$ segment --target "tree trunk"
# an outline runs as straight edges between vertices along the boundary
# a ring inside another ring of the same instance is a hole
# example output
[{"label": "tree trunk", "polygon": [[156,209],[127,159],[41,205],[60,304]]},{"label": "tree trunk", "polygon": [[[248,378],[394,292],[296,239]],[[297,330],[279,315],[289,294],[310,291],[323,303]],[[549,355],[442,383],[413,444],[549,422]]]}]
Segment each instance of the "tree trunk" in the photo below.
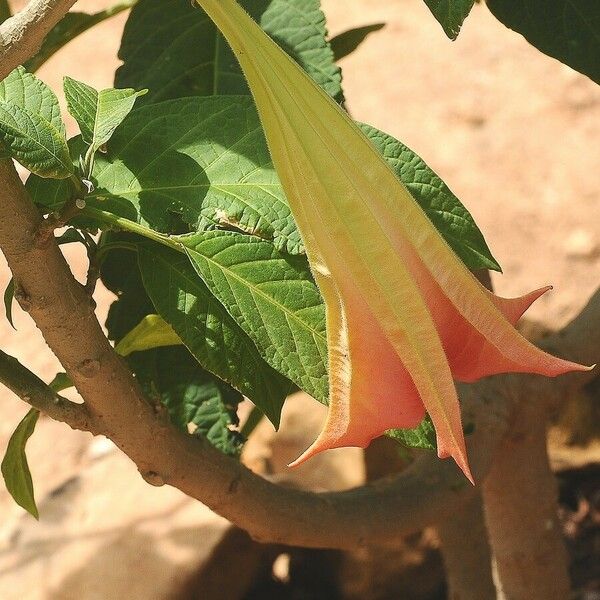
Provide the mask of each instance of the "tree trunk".
[{"label": "tree trunk", "polygon": [[492,561],[484,519],[481,495],[477,494],[454,513],[437,526],[438,533],[442,546],[442,553],[446,570],[449,600],[495,600],[497,595],[493,580],[491,567]]},{"label": "tree trunk", "polygon": [[569,596],[569,581],[566,553],[557,516],[557,486],[549,465],[546,447],[546,430],[548,405],[544,397],[544,381],[532,378],[530,388],[523,387],[513,426],[498,451],[483,488],[486,519],[496,566],[497,584],[501,598],[508,600],[566,600]]}]

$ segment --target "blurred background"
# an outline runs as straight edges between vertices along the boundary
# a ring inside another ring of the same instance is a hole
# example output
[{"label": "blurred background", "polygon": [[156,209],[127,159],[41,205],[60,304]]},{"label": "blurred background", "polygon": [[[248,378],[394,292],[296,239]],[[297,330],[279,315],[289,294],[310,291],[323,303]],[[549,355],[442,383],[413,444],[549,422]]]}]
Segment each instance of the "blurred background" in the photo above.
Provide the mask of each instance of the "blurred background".
[{"label": "blurred background", "polygon": [[[384,28],[368,37],[356,52],[341,61],[348,108],[354,117],[389,132],[413,149],[438,173],[472,213],[505,273],[492,276],[497,293],[516,296],[551,282],[555,289],[537,302],[527,314],[532,331],[554,330],[566,324],[585,304],[600,282],[600,89],[590,80],[538,51],[493,18],[482,3],[475,6],[456,42],[450,42],[421,0],[322,0],[331,35],[365,24],[386,23]],[[43,417],[27,448],[41,516],[39,523],[16,506],[0,484],[0,599],[213,599],[288,598],[443,599],[445,587],[435,531],[424,531],[388,551],[324,552],[260,546],[198,503],[171,489],[149,487],[138,475],[134,466],[106,440],[70,430]],[[561,515],[579,598],[600,599],[600,449],[593,412],[571,401],[550,433],[550,455],[561,486]],[[345,489],[378,475],[377,463],[356,449],[330,451],[291,473],[284,466],[311,442],[320,427],[324,408],[299,393],[286,404],[281,432],[276,435],[263,422],[247,445],[243,458],[251,468],[280,481],[313,490]],[[38,73],[62,98],[62,78],[65,74],[99,88],[111,87],[118,61],[116,55],[126,14],[122,14],[84,34],[54,56]],[[14,302],[15,332],[4,319],[0,320],[1,347],[49,382],[61,369],[30,320]],[[0,447],[1,451],[27,407],[3,388],[0,398]],[[84,279],[87,263],[75,244],[64,249],[78,278]],[[96,295],[99,317],[104,320],[112,295],[99,286]],[[108,0],[79,0],[77,10],[92,12],[109,6]],[[0,289],[4,290],[10,275],[0,257]]]}]

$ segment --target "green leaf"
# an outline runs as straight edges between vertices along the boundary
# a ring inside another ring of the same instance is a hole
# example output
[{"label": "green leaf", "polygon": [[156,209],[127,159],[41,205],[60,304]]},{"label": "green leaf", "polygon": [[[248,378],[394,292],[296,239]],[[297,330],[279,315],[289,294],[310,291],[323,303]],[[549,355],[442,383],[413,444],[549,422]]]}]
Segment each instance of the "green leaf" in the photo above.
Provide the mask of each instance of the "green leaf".
[{"label": "green leaf", "polygon": [[63,372],[58,372],[55,376],[51,382],[47,385],[55,392],[58,393],[66,389],[73,387],[73,382],[67,374]]},{"label": "green leaf", "polygon": [[378,31],[385,27],[385,23],[377,23],[351,29],[337,35],[330,40],[330,45],[333,52],[335,61],[339,60],[354,52],[365,40],[371,33]]},{"label": "green leaf", "polygon": [[63,18],[47,35],[44,40],[40,49],[36,55],[25,63],[27,70],[34,72],[38,70],[42,65],[59,50],[69,42],[94,26],[130,8],[136,4],[137,0],[125,0],[114,5],[104,10],[91,14],[79,12],[68,12]]},{"label": "green leaf", "polygon": [[61,117],[58,101],[55,95],[49,87],[22,67],[17,67],[0,84],[0,141],[3,145],[2,156],[12,156],[31,171],[43,177],[65,178],[70,176],[73,170],[67,148],[65,136],[65,127]]},{"label": "green leaf", "polygon": [[137,98],[145,94],[147,90],[136,91],[132,89],[106,89],[99,92],[93,88],[83,83],[68,77],[64,77],[64,90],[68,109],[79,125],[83,140],[89,146],[90,164],[94,154],[100,147],[107,143],[117,128],[132,110]]},{"label": "green leaf", "polygon": [[[141,0],[131,13],[125,28],[119,55],[125,64],[117,71],[115,83],[118,87],[149,88],[150,92],[144,101],[149,102],[194,95],[233,94],[249,94],[243,75],[228,45],[202,10],[191,6],[190,0]],[[325,19],[317,0],[242,0],[241,3],[269,34],[332,96],[342,102],[341,74],[333,59],[333,54],[326,39]]]},{"label": "green leaf", "polygon": [[[302,242],[271,161],[256,111],[250,97],[211,97],[182,99],[146,106],[133,112],[115,133],[108,145],[108,154],[97,157],[92,176],[96,190],[85,198],[90,206],[107,210],[162,232],[182,233],[181,218],[185,223],[183,231],[213,229],[217,227],[235,228],[268,239],[273,239],[278,247],[292,253],[304,252]],[[55,210],[68,198],[68,187],[30,178],[27,185],[36,202]]]},{"label": "green leaf", "polygon": [[[107,156],[98,157],[92,177],[97,188],[87,199],[89,206],[107,210],[161,232],[178,233],[186,230],[175,217],[181,216],[189,229],[204,231],[218,227],[236,229],[274,242],[277,249],[296,254],[303,252],[303,244],[269,156],[259,120],[250,97],[213,97],[180,99],[143,107],[134,111],[116,132],[109,144]],[[395,139],[367,125],[360,126],[380,151],[454,250],[470,269],[499,269],[472,217],[439,177],[413,152]],[[56,210],[68,196],[68,187],[64,184],[29,178],[27,186],[36,203],[45,205],[49,210]]]},{"label": "green leaf", "polygon": [[444,238],[470,270],[487,269],[501,271],[500,266],[492,255],[481,232],[469,212],[434,171],[426,165],[422,159],[402,143],[385,133],[364,124],[360,127],[381,153]]},{"label": "green leaf", "polygon": [[[198,396],[204,395],[209,396],[201,402],[196,401],[190,405],[194,407],[194,412],[192,416],[193,424],[197,426],[194,434],[203,436],[214,446],[226,454],[233,456],[240,456],[244,438],[239,431],[230,429],[239,425],[239,420],[236,409],[243,396],[233,390],[237,402],[234,404],[223,398],[222,390],[212,381],[203,385],[199,385],[196,392]],[[191,389],[188,385],[188,395]]]},{"label": "green leaf", "polygon": [[219,232],[215,231],[182,238],[195,269],[211,291],[254,342],[265,360],[273,367],[321,402],[326,402],[328,392],[326,362],[327,350],[324,307],[318,289],[311,276],[307,261],[304,257],[294,257],[278,252],[270,242],[234,232]]},{"label": "green leaf", "polygon": [[8,0],[0,0],[0,24],[1,24],[12,15],[10,7],[8,3]]},{"label": "green leaf", "polygon": [[9,74],[4,80],[0,81],[0,100],[16,105],[29,113],[36,114],[49,123],[64,137],[66,136],[65,127],[61,114],[58,99],[52,90],[44,83],[22,67],[18,67]]},{"label": "green leaf", "polygon": [[[128,364],[149,398],[155,398],[167,407],[172,421],[184,431],[189,432],[190,423],[214,445],[225,453],[238,456],[243,437],[234,428],[237,424],[236,407],[242,396],[227,384],[204,369],[184,346],[156,348],[134,353],[127,357]],[[110,337],[122,341],[125,334],[143,314],[155,310],[145,292],[137,263],[137,253],[117,249],[109,251],[102,265],[102,281],[119,296],[111,307],[107,324]],[[136,237],[111,234],[103,236],[103,243],[132,243]]]},{"label": "green leaf", "polygon": [[153,314],[149,314],[124,337],[119,342],[115,348],[116,352],[122,356],[127,356],[134,352],[142,351],[160,347],[181,345],[183,343],[179,337],[168,323],[159,315]]},{"label": "green leaf", "polygon": [[[204,433],[208,440],[225,453],[238,456],[242,440],[239,432],[231,429],[237,425],[236,406],[242,396],[228,385],[201,367],[197,361],[184,346],[156,348],[134,353],[127,357],[128,365],[140,383],[147,397],[159,401],[167,407],[172,421],[186,433],[192,423],[200,434]],[[142,318],[144,314],[155,310],[145,292],[137,263],[137,253],[116,249],[108,252],[101,268],[103,283],[118,295],[118,299],[112,304],[107,322],[110,337],[121,341],[134,324]],[[133,245],[136,237],[111,234],[103,236],[103,243],[127,243]],[[211,410],[207,416],[201,404],[211,401],[217,403],[218,411]]]},{"label": "green leaf", "polygon": [[241,450],[243,438],[236,429],[239,424],[237,413],[237,407],[243,396],[228,385],[200,367],[185,347],[160,348],[139,353],[131,363],[146,395],[159,400],[168,410],[171,422],[182,431],[204,436],[213,445],[224,453],[238,457]]},{"label": "green leaf", "polygon": [[73,171],[65,137],[65,127],[61,117],[58,101],[52,90],[22,67],[18,67],[0,82],[0,140],[3,144],[4,150],[31,171],[43,177],[62,178],[69,177]]},{"label": "green leaf", "polygon": [[171,326],[197,360],[203,367],[231,385],[252,400],[277,427],[283,402],[292,388],[291,383],[266,363],[261,357],[256,347],[240,326],[217,300],[194,271],[186,256],[157,245],[149,243],[139,245],[138,260],[145,287],[157,311]]},{"label": "green leaf", "polygon": [[13,320],[12,313],[12,306],[14,298],[15,287],[14,278],[11,278],[5,290],[3,298],[4,299],[5,313],[6,317],[12,328],[16,330]]},{"label": "green leaf", "polygon": [[25,452],[26,443],[34,431],[39,415],[39,410],[31,409],[17,427],[9,441],[5,455],[1,465],[1,470],[7,489],[17,504],[26,510],[38,520],[39,516],[34,496],[33,484]]},{"label": "green leaf", "polygon": [[386,435],[400,442],[404,445],[411,448],[420,448],[433,451],[437,450],[436,433],[430,418],[427,415],[424,420],[415,428],[411,429],[396,429],[387,431]]},{"label": "green leaf", "polygon": [[558,60],[591,78],[595,83],[600,83],[600,2],[593,0],[487,0],[487,4],[492,13],[506,26],[523,35],[529,43],[536,47],[542,52]]},{"label": "green leaf", "polygon": [[[168,409],[174,423],[187,432],[189,423],[194,423],[199,434],[204,433],[210,442],[228,454],[237,455],[242,442],[239,432],[230,429],[238,423],[235,408],[241,396],[227,384],[204,369],[184,346],[159,348],[133,353],[127,357],[128,365],[139,381],[148,397],[160,400]],[[109,289],[117,294],[118,299],[112,304],[107,322],[110,338],[120,340],[146,314],[155,310],[145,292],[137,263],[137,253],[116,249],[108,252],[102,264],[102,280]],[[218,396],[223,400],[218,411],[220,426],[208,418],[217,413],[212,409],[206,417],[200,403]],[[137,239],[131,235],[103,234],[103,243],[127,243],[131,245]],[[189,273],[197,279],[192,267],[186,266]],[[276,373],[274,382],[282,378]],[[218,328],[216,321],[212,326]],[[226,420],[228,426],[222,427]]]},{"label": "green leaf", "polygon": [[453,41],[457,38],[462,25],[472,8],[475,0],[425,0],[425,2],[436,19],[442,26],[447,36]]},{"label": "green leaf", "polygon": [[74,172],[65,137],[52,124],[35,113],[31,113],[17,105],[0,100],[0,139],[12,157],[33,173],[45,178],[64,179],[70,177]]}]

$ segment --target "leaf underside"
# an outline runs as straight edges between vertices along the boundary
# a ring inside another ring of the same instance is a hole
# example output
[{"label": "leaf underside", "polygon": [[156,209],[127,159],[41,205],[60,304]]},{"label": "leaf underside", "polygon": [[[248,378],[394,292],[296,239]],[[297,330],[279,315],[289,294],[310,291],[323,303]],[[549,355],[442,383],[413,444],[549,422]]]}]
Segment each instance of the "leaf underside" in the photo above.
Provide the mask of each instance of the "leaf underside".
[{"label": "leaf underside", "polygon": [[594,0],[487,0],[487,4],[492,13],[506,26],[523,35],[530,43],[541,51],[591,78],[595,83],[600,83],[600,2]]},{"label": "leaf underside", "polygon": [[465,18],[469,15],[475,0],[424,0],[426,4],[436,19],[441,25],[448,37],[453,41],[457,38]]}]

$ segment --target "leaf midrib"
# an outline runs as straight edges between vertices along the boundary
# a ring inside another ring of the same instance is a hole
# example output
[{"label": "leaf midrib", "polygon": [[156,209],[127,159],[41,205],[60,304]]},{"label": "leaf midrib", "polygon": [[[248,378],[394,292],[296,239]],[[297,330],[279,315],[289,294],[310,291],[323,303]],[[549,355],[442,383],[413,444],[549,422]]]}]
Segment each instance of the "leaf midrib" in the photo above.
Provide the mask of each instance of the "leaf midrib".
[{"label": "leaf midrib", "polygon": [[[299,327],[306,330],[316,339],[326,344],[326,336],[322,333],[309,326],[306,322],[299,318],[296,313],[292,311],[272,297],[264,292],[253,283],[242,277],[229,268],[203,253],[199,251],[195,248],[186,246],[186,251],[191,254],[194,253],[198,255],[211,265],[222,271],[225,276],[229,275],[232,279],[236,280],[239,284],[249,289],[251,293],[254,293],[263,298],[267,303],[272,305],[281,311],[286,317],[291,319],[296,322]],[[303,307],[303,309],[312,308],[317,305]],[[250,261],[256,263],[262,261]],[[274,283],[272,280],[268,283]]]}]

